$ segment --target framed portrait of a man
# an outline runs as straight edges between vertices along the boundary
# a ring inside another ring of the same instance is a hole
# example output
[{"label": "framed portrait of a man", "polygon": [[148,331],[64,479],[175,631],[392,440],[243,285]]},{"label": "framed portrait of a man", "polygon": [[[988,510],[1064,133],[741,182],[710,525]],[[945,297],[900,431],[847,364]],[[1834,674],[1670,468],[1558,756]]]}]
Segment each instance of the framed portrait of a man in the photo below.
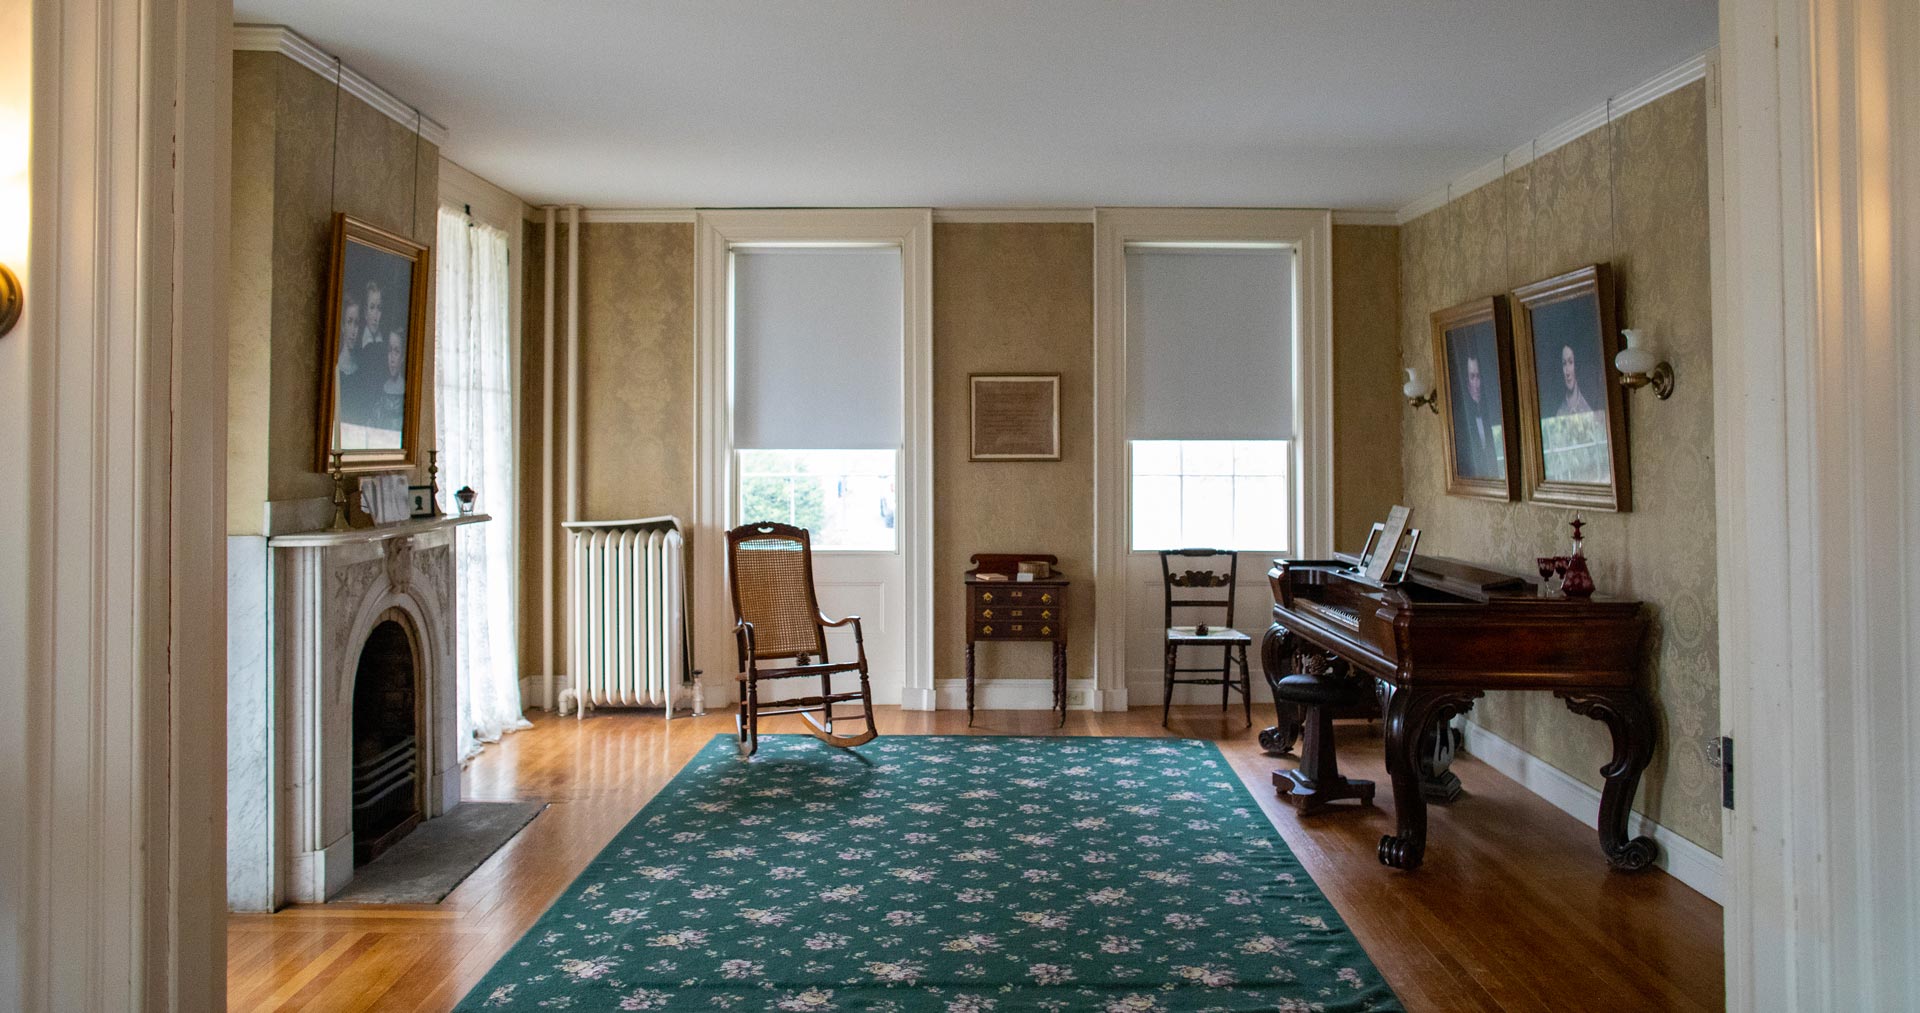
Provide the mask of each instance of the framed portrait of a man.
[{"label": "framed portrait of a man", "polygon": [[1518,498],[1518,456],[1511,320],[1503,296],[1476,299],[1432,314],[1432,340],[1440,412],[1445,422],[1445,448],[1448,494],[1507,501]]},{"label": "framed portrait of a man", "polygon": [[416,464],[430,249],[424,246],[342,214],[335,214],[325,330],[320,408],[319,469],[329,471],[332,453],[339,452],[343,472],[393,471]]},{"label": "framed portrait of a man", "polygon": [[1586,267],[1516,289],[1516,344],[1525,481],[1530,502],[1622,512],[1632,508],[1624,398],[1612,364],[1620,346],[1611,276],[1606,264]]}]

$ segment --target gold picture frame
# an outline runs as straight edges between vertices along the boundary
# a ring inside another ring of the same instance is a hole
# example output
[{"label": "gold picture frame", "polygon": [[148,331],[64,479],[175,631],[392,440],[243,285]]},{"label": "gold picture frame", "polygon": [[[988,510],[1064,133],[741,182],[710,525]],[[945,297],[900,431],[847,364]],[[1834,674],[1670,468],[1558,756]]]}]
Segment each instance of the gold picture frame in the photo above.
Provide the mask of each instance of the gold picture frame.
[{"label": "gold picture frame", "polygon": [[1632,509],[1625,401],[1613,360],[1620,347],[1613,281],[1607,264],[1595,264],[1523,286],[1513,291],[1517,383],[1519,387],[1526,499],[1539,504],[1621,512]]},{"label": "gold picture frame", "polygon": [[1060,406],[1060,373],[1032,374],[969,374],[970,411],[969,461],[1061,461]]},{"label": "gold picture frame", "polygon": [[412,467],[417,463],[431,248],[338,212],[334,218],[322,349],[316,468],[329,472],[336,452],[342,473],[388,472]]},{"label": "gold picture frame", "polygon": [[1513,330],[1505,298],[1497,295],[1469,301],[1431,314],[1431,338],[1439,413],[1444,421],[1444,448],[1448,494],[1501,501],[1518,500],[1520,488]]}]

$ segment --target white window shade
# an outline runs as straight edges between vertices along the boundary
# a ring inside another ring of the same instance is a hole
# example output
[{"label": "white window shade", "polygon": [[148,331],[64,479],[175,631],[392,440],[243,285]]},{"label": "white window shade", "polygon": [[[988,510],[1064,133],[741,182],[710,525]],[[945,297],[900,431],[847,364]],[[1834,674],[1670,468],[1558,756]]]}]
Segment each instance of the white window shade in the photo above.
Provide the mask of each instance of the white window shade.
[{"label": "white window shade", "polygon": [[1128,438],[1162,440],[1280,440],[1293,436],[1294,254],[1290,248],[1136,245],[1125,250]]},{"label": "white window shade", "polygon": [[747,247],[733,252],[734,446],[745,449],[898,449],[902,444],[903,287],[901,251],[896,247]]}]

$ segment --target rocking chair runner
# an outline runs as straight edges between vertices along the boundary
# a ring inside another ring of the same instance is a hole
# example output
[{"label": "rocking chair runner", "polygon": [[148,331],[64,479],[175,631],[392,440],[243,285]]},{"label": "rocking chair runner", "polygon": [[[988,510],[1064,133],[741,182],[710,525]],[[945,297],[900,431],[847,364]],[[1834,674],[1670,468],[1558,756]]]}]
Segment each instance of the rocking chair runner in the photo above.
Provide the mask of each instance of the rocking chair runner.
[{"label": "rocking chair runner", "polygon": [[[877,737],[860,616],[831,620],[820,612],[815,595],[808,530],[783,523],[746,524],[726,532],[729,572],[735,614],[741,689],[737,726],[742,754],[749,757],[757,751],[758,721],[762,715],[800,714],[817,738],[840,749],[862,745]],[[770,702],[771,709],[763,709],[759,701],[760,682],[818,675],[820,695]],[[824,629],[851,625],[857,656],[855,661],[834,663],[829,658]],[[834,730],[834,705],[858,701],[862,704],[866,728],[855,735],[837,735]],[[834,694],[830,677],[842,672],[858,672],[859,691]],[[761,667],[762,660],[792,660],[777,667]]]}]

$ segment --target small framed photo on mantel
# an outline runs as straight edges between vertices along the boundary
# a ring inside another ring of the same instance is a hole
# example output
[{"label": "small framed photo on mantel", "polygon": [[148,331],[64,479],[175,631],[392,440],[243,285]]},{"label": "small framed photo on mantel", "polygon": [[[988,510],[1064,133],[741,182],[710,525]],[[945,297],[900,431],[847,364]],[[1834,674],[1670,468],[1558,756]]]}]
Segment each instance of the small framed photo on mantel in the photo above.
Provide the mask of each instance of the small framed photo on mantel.
[{"label": "small framed photo on mantel", "polygon": [[1445,425],[1446,492],[1452,495],[1507,501],[1519,499],[1517,412],[1514,379],[1514,342],[1505,298],[1496,295],[1464,303],[1432,314],[1432,344],[1440,412]]},{"label": "small framed photo on mantel", "polygon": [[1061,457],[1059,374],[970,374],[970,461],[1060,461]]},{"label": "small framed photo on mantel", "polygon": [[1515,338],[1527,499],[1535,503],[1622,512],[1632,509],[1625,406],[1613,361],[1619,346],[1612,279],[1606,264],[1596,264],[1518,288]]}]

